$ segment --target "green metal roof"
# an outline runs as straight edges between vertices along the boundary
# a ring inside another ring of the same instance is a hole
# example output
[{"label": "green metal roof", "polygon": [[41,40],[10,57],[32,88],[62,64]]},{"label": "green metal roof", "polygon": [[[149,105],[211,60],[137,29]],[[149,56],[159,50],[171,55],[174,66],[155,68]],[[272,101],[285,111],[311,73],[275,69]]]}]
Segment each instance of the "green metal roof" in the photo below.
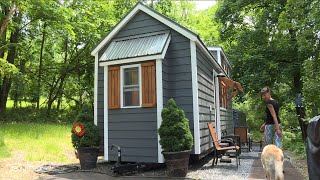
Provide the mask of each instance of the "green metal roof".
[{"label": "green metal roof", "polygon": [[159,32],[143,34],[135,36],[126,37],[124,38],[114,39],[110,44],[100,59],[100,61],[107,61],[112,60],[132,58],[137,57],[161,54],[168,40],[170,35],[168,31],[161,31],[163,32]]}]

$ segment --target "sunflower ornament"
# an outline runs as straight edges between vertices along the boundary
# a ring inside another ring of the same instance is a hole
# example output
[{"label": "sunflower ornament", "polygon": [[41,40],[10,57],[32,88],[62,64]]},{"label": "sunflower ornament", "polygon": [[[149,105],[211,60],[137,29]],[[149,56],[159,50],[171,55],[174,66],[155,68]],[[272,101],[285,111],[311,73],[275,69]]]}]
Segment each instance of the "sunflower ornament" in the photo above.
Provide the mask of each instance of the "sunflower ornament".
[{"label": "sunflower ornament", "polygon": [[82,137],[84,135],[85,131],[85,127],[83,123],[75,123],[73,127],[73,130],[76,135],[80,137]]}]

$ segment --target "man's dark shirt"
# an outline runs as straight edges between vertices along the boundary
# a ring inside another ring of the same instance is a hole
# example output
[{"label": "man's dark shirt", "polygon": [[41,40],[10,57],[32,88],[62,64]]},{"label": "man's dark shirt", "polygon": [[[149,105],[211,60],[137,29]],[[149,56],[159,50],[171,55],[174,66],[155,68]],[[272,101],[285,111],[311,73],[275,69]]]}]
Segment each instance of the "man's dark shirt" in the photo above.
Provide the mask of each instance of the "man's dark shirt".
[{"label": "man's dark shirt", "polygon": [[[275,111],[277,117],[278,123],[279,125],[281,122],[279,116],[279,109],[278,102],[275,100],[268,100],[266,103],[268,107],[268,104],[271,104],[273,107]],[[266,111],[267,116],[266,119],[266,124],[274,124],[274,121],[272,116],[267,106]]]}]

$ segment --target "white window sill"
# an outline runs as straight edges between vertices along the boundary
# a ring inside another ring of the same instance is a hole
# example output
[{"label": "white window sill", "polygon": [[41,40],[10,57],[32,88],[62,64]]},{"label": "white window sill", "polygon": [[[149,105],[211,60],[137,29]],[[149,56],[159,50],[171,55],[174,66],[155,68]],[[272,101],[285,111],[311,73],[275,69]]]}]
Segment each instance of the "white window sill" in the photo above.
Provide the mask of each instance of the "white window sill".
[{"label": "white window sill", "polygon": [[124,109],[138,108],[142,108],[142,106],[128,106],[126,107],[120,107]]},{"label": "white window sill", "polygon": [[220,107],[220,111],[221,110],[227,111],[227,109],[223,107]]}]

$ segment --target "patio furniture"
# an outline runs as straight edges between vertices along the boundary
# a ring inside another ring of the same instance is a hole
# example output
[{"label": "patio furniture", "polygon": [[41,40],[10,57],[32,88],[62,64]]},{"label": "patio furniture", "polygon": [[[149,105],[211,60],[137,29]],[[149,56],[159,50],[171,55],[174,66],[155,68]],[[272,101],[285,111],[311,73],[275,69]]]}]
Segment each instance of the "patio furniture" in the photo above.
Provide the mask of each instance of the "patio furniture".
[{"label": "patio furniture", "polygon": [[247,149],[248,152],[252,150],[252,140],[250,136],[249,135],[249,131],[247,126],[237,126],[239,127],[234,127],[234,134],[239,136],[240,137],[240,141],[239,143],[240,149]]},{"label": "patio furniture", "polygon": [[[215,131],[211,122],[210,122],[208,123],[207,123],[214,146],[215,157],[214,155],[212,166],[214,166],[214,163],[217,164],[218,159],[220,155],[227,151],[232,150],[236,151],[235,152],[235,154],[237,169],[240,162],[239,156],[240,148],[241,147],[237,146],[237,142],[233,139],[231,138],[218,140],[216,135]],[[220,142],[222,141],[227,142],[231,140],[234,145],[228,145],[224,143],[223,145],[225,145],[222,147],[220,146]],[[221,155],[220,159],[222,157]]]}]

